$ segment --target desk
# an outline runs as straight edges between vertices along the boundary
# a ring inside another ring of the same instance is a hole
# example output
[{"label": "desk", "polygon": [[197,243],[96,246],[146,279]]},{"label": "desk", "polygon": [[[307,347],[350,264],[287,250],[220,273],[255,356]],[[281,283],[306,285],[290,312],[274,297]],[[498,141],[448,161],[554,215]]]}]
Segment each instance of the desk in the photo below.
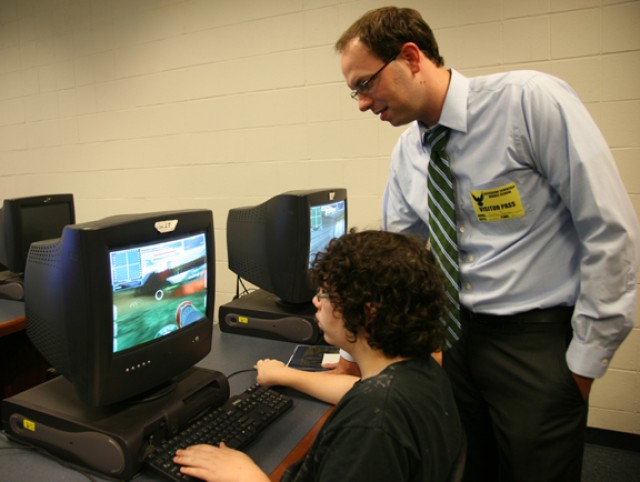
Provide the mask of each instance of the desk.
[{"label": "desk", "polygon": [[[314,427],[329,409],[328,405],[290,390],[282,390],[294,400],[293,408],[272,424],[260,437],[244,450],[266,473],[280,474],[281,469],[280,465]],[[220,371],[226,375],[252,368],[256,360],[267,357],[286,361],[296,344],[220,332],[219,327],[215,324],[212,351],[198,365],[203,367]],[[48,482],[87,481],[86,475],[34,450],[26,449],[6,439],[5,434],[0,434],[0,471],[3,481],[47,480]],[[235,374],[229,379],[231,394],[239,393],[255,382],[255,372]],[[134,480],[142,482],[158,482],[166,480],[148,471],[144,471]],[[92,474],[90,480],[110,480]],[[275,474],[272,480],[278,480]]]},{"label": "desk", "polygon": [[46,372],[49,366],[27,337],[23,303],[18,301],[0,299],[0,397],[5,398],[34,386],[46,380]]},{"label": "desk", "polygon": [[8,335],[17,331],[21,331],[26,328],[24,306],[24,302],[10,300],[0,299],[0,337]]}]

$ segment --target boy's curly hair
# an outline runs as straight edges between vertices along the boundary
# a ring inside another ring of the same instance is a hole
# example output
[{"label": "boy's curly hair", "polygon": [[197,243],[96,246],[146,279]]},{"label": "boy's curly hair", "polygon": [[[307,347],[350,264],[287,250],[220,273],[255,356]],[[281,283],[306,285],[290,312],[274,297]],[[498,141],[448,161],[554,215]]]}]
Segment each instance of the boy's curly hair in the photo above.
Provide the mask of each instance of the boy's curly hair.
[{"label": "boy's curly hair", "polygon": [[347,234],[331,241],[325,250],[317,254],[310,271],[311,280],[326,291],[335,311],[342,314],[346,329],[356,338],[363,328],[370,346],[381,350],[388,356],[425,357],[443,348],[444,339],[444,326],[441,320],[447,300],[444,294],[442,277],[432,255],[421,240],[406,235],[382,231],[368,231],[356,232],[352,230]]}]

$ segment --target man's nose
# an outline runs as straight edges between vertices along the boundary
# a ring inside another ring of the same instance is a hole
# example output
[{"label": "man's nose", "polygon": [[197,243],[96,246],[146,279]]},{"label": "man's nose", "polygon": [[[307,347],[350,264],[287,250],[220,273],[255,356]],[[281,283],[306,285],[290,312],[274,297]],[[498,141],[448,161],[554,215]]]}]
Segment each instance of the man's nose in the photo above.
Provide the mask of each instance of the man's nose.
[{"label": "man's nose", "polygon": [[365,112],[370,109],[373,103],[372,99],[365,94],[360,94],[358,97],[358,107],[361,112]]}]

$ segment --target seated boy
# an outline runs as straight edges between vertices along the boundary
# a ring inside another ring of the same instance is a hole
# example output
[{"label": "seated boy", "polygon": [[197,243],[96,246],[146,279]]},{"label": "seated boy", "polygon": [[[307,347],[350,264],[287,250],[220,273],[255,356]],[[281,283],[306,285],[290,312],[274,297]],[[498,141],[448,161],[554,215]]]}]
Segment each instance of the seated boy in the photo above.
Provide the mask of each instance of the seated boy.
[{"label": "seated boy", "polygon": [[[311,270],[312,279],[320,288],[314,299],[318,321],[327,342],[345,350],[353,356],[361,371],[361,380],[349,375],[320,375],[338,385],[334,392],[344,393],[305,457],[287,469],[281,481],[421,481],[449,481],[459,468],[459,460],[464,453],[464,437],[450,386],[444,372],[430,354],[440,349],[443,343],[443,326],[439,320],[445,301],[439,272],[423,243],[400,234],[378,231],[367,231],[359,233],[352,232],[331,242],[326,250],[316,257]],[[182,466],[182,473],[209,481],[269,481],[267,476],[247,455],[222,445],[218,447],[200,445],[177,451],[174,461]],[[279,362],[265,360],[258,362],[258,380],[294,372]],[[331,392],[330,383],[313,383]]]}]

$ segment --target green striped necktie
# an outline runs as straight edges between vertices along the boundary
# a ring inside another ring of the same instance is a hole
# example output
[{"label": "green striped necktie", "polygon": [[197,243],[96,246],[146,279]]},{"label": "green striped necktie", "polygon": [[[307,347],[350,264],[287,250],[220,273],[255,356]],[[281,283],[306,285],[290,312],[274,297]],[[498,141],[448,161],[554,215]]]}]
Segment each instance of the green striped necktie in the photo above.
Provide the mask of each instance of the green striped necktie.
[{"label": "green striped necktie", "polygon": [[429,224],[431,250],[439,264],[446,279],[447,295],[451,302],[445,320],[447,328],[446,337],[449,346],[459,339],[461,332],[459,296],[459,265],[456,222],[455,193],[453,179],[450,169],[448,156],[445,150],[451,130],[440,125],[426,133],[426,141],[431,147],[431,153],[428,170],[428,196]]}]

